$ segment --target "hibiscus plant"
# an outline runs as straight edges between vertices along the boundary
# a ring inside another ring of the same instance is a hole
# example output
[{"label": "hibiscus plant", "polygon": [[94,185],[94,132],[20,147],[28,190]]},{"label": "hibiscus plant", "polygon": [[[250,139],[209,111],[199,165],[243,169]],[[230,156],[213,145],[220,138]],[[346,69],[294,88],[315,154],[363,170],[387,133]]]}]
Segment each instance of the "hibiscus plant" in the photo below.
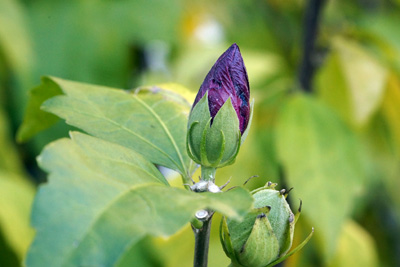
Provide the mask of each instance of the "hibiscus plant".
[{"label": "hibiscus plant", "polygon": [[[39,165],[48,175],[48,182],[40,186],[34,202],[32,220],[36,235],[27,255],[26,266],[123,266],[130,253],[134,253],[145,236],[171,236],[186,224],[191,223],[195,239],[194,266],[207,266],[211,219],[216,211],[223,215],[220,228],[221,243],[226,254],[232,260],[232,266],[271,266],[280,262],[302,247],[309,239],[290,252],[292,244],[295,224],[300,213],[294,215],[286,200],[289,190],[275,190],[276,184],[270,182],[265,186],[250,192],[244,187],[231,188],[215,184],[216,170],[234,163],[250,128],[252,113],[249,82],[246,69],[238,46],[234,43],[216,62],[207,75],[195,98],[191,91],[174,84],[157,85],[128,90],[122,90],[75,82],[53,77],[42,78],[42,84],[32,90],[24,122],[18,134],[20,140],[25,140],[55,123],[61,118],[76,129],[69,133],[69,138],[63,138],[47,145],[38,158]],[[167,172],[159,170],[161,166],[175,171],[183,179],[179,187],[172,186]],[[198,180],[193,173],[200,167],[201,174]]]}]

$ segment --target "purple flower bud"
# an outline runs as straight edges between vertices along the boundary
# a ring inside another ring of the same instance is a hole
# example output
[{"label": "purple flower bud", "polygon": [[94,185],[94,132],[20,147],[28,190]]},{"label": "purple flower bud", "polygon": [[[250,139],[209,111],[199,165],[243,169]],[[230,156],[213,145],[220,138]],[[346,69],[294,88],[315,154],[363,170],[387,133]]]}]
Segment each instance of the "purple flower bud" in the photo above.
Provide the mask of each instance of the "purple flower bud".
[{"label": "purple flower bud", "polygon": [[250,90],[248,78],[245,66],[238,45],[233,43],[230,48],[223,53],[216,62],[211,69],[203,82],[195,99],[192,109],[206,93],[208,90],[208,96],[209,110],[212,118],[214,118],[220,109],[229,97],[231,97],[231,101],[238,117],[241,134],[243,134],[248,125],[250,113],[249,96],[250,98]]}]

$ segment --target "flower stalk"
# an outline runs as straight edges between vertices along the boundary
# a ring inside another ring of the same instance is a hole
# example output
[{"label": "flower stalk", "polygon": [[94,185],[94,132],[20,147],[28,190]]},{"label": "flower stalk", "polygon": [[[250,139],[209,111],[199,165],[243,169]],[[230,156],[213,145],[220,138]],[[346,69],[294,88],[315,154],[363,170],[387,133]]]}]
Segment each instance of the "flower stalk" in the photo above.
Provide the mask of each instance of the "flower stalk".
[{"label": "flower stalk", "polygon": [[201,180],[203,181],[207,181],[214,182],[215,180],[215,178],[216,168],[210,167],[201,166]]}]

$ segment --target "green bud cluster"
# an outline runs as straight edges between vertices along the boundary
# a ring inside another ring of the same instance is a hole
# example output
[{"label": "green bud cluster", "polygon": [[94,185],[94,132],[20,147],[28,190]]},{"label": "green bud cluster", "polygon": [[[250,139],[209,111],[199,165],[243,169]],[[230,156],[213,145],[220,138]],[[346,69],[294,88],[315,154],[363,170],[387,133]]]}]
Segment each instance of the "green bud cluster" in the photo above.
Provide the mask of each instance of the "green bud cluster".
[{"label": "green bud cluster", "polygon": [[251,267],[266,266],[272,266],[282,261],[304,246],[307,241],[311,238],[311,234],[300,246],[288,254],[292,244],[295,224],[300,214],[300,207],[298,215],[294,216],[286,200],[287,193],[285,190],[277,191],[275,188],[276,184],[269,182],[266,186],[253,191],[252,194],[255,200],[254,205],[254,209],[240,222],[227,218],[222,218],[220,233],[221,241],[225,252],[232,261],[232,266],[247,266]]}]

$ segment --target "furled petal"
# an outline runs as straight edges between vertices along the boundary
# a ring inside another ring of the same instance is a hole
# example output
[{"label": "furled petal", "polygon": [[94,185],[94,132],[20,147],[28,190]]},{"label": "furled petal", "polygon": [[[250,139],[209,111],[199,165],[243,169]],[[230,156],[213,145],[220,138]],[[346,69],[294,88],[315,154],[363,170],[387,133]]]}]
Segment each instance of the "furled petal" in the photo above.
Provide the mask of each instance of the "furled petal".
[{"label": "furled petal", "polygon": [[249,121],[250,113],[249,99],[250,95],[250,90],[247,73],[239,48],[235,43],[228,50],[223,53],[213,66],[207,75],[200,88],[193,105],[193,108],[208,90],[208,100],[210,113],[213,119],[226,100],[230,97],[234,108],[237,114],[239,120],[240,130],[242,134],[246,129]]}]

